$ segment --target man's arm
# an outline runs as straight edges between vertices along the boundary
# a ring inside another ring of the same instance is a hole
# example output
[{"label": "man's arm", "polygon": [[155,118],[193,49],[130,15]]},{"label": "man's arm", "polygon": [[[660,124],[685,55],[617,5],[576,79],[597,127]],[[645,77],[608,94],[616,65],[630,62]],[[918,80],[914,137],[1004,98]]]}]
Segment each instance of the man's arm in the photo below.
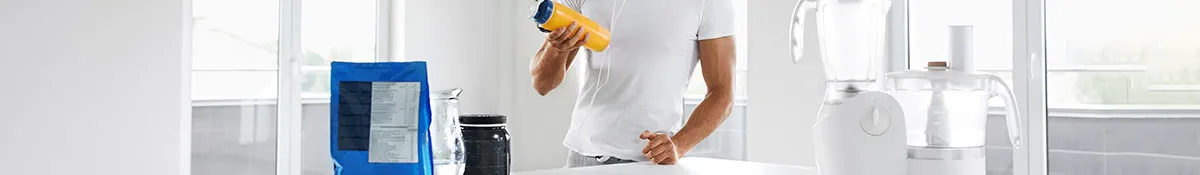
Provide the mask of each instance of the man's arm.
[{"label": "man's arm", "polygon": [[643,148],[642,152],[652,162],[658,164],[675,164],[676,160],[690,151],[700,142],[709,136],[727,117],[730,113],[733,99],[733,69],[736,62],[734,51],[734,41],[732,36],[727,36],[698,41],[700,55],[701,71],[708,89],[705,98],[694,110],[688,121],[680,131],[672,136],[665,133],[652,133],[647,130],[640,134],[639,138],[651,141]]},{"label": "man's arm", "polygon": [[734,0],[706,0],[702,5],[702,9],[700,13],[701,19],[696,35],[702,74],[707,86],[707,93],[704,99],[694,110],[688,121],[680,131],[672,136],[664,133],[652,133],[646,130],[638,136],[642,139],[650,140],[641,152],[652,162],[658,164],[674,164],[676,160],[690,151],[700,142],[709,136],[727,117],[731,111],[733,99],[733,78],[735,61],[734,26]]},{"label": "man's arm", "polygon": [[[530,71],[533,78],[533,86],[537,93],[544,96],[561,84],[569,67],[573,61],[580,48],[586,41],[587,35],[572,23],[571,25],[562,29],[551,32],[536,54],[531,60]],[[577,29],[575,30],[562,30],[564,29]]]},{"label": "man's arm", "polygon": [[680,156],[684,155],[692,149],[701,141],[708,137],[730,114],[734,98],[733,96],[734,68],[736,63],[735,46],[733,35],[706,40],[702,40],[698,42],[699,47],[701,72],[707,87],[707,94],[695,109],[687,122],[682,129],[671,138],[676,144]]}]

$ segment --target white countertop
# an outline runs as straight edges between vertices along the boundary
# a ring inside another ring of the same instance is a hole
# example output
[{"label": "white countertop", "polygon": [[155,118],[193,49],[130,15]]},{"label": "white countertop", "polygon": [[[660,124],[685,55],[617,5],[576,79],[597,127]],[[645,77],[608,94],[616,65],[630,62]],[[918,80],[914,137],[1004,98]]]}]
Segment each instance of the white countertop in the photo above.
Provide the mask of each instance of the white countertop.
[{"label": "white countertop", "polygon": [[816,170],[812,168],[796,166],[772,164],[753,162],[707,158],[689,157],[680,160],[676,165],[655,165],[648,162],[640,162],[589,167],[556,169],[514,173],[514,175],[637,175],[641,174],[658,175],[769,175],[817,175]]}]

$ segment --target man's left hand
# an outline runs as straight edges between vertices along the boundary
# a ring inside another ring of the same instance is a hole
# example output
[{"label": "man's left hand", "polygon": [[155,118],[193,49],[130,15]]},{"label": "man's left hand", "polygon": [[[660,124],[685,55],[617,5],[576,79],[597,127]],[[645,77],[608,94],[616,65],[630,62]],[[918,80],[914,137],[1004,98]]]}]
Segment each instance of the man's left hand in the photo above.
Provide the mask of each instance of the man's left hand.
[{"label": "man's left hand", "polygon": [[653,163],[663,165],[673,165],[681,156],[675,143],[671,138],[671,136],[663,133],[653,133],[647,130],[640,134],[641,139],[649,140],[649,142],[641,152]]}]

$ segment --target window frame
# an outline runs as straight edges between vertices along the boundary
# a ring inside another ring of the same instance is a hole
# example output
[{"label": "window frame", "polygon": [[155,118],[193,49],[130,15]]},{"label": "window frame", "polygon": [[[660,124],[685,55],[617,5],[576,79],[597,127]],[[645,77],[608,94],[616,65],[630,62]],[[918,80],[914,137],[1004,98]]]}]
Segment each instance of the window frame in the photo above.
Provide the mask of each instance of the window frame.
[{"label": "window frame", "polygon": [[276,175],[301,175],[301,148],[302,118],[293,116],[300,116],[302,107],[299,103],[299,93],[303,75],[300,68],[301,63],[299,57],[303,55],[301,44],[301,30],[302,0],[280,0],[280,28],[278,69],[278,95],[276,100],[277,114]]},{"label": "window frame", "polygon": [[1047,74],[1045,54],[1046,33],[1045,26],[1045,0],[1013,0],[1013,27],[1014,37],[1013,72],[1014,90],[1018,105],[1025,107],[1020,110],[1024,117],[1023,123],[1024,129],[1020,132],[1024,142],[1021,148],[1014,151],[1014,161],[1021,160],[1026,160],[1025,164],[1015,163],[1014,172],[1030,175],[1044,175],[1048,173],[1047,106],[1047,96],[1046,92],[1047,84]]},{"label": "window frame", "polygon": [[[302,131],[302,104],[306,101],[320,103],[329,103],[329,97],[323,94],[316,97],[304,97],[302,88],[303,71],[312,71],[329,70],[330,66],[315,66],[305,70],[300,59],[302,55],[301,38],[301,22],[302,0],[281,0],[281,13],[280,28],[281,32],[280,45],[281,50],[279,62],[280,73],[279,82],[279,97],[277,101],[278,116],[293,116],[291,117],[278,117],[278,130],[276,170],[276,175],[301,175],[303,171],[302,167],[303,163],[301,135]],[[391,0],[375,0],[376,7],[375,12],[376,17],[375,54],[374,61],[391,60],[391,17],[393,10]]]},{"label": "window frame", "polygon": [[[277,58],[277,68],[271,69],[210,68],[200,69],[188,69],[187,75],[196,72],[277,72],[278,98],[240,98],[191,100],[191,107],[212,106],[277,105],[277,136],[275,155],[275,167],[276,175],[301,175],[303,158],[301,146],[302,120],[300,116],[303,104],[320,104],[329,103],[329,94],[304,94],[302,87],[305,72],[314,71],[329,71],[331,66],[302,66],[301,31],[302,0],[279,0],[279,49]],[[403,11],[397,12],[392,9],[403,10],[403,1],[394,3],[389,0],[375,0],[376,6],[375,12],[376,17],[375,56],[372,60],[355,60],[359,61],[396,61],[392,55],[398,52],[392,44],[393,36],[393,15],[403,15]],[[404,44],[399,41],[400,49]]]}]

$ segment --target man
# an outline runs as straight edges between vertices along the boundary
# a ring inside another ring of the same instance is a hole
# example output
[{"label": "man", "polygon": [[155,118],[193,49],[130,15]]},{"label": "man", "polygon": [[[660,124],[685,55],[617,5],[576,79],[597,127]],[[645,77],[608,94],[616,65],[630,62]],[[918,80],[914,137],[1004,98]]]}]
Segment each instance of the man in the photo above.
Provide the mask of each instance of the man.
[{"label": "man", "polygon": [[[673,164],[709,135],[723,122],[730,112],[733,99],[734,47],[734,12],[732,0],[627,0],[557,0],[563,4],[581,13],[611,31],[611,43],[603,53],[584,49],[587,55],[585,85],[576,103],[569,130],[563,144],[570,149],[567,166],[576,167],[644,161],[667,165]],[[574,25],[551,32],[531,61],[531,72],[536,91],[544,96],[561,84],[568,69],[589,36],[579,31],[579,26]],[[686,124],[680,126],[683,116],[683,94],[698,61],[707,87],[706,97],[693,112]]]}]

